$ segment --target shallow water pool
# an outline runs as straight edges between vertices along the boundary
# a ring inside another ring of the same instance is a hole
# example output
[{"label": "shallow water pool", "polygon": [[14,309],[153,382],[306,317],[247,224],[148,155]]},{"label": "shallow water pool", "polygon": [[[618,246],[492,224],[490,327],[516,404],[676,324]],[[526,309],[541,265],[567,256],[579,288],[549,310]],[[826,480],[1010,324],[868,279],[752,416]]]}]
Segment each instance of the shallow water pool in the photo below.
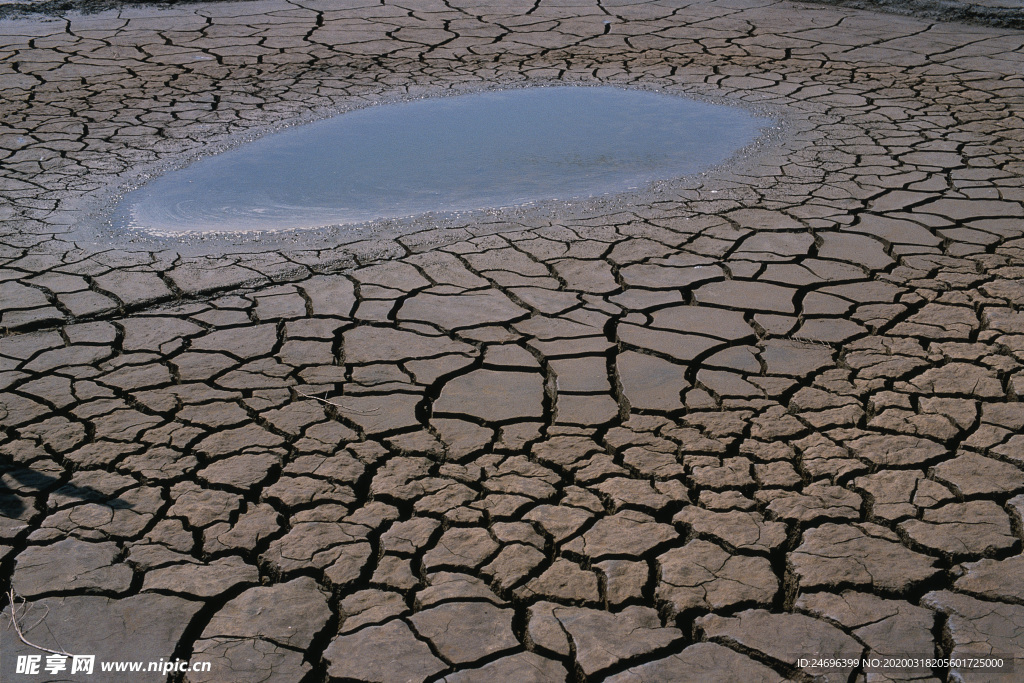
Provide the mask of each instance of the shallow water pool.
[{"label": "shallow water pool", "polygon": [[738,108],[712,104],[654,92],[606,87],[534,87],[419,100],[371,107],[275,133],[159,177],[125,196],[114,209],[113,225],[174,234],[220,231],[264,231],[355,224],[427,213],[517,206],[544,200],[592,197],[641,188],[652,181],[689,175],[720,163],[755,139],[771,122]]}]

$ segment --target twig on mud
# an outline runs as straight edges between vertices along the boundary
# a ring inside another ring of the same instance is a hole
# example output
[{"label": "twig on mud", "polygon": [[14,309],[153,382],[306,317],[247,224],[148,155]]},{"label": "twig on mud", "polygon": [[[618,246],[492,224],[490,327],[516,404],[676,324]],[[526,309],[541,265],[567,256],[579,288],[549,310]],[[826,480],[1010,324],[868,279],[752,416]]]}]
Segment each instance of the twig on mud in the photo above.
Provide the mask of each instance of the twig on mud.
[{"label": "twig on mud", "polygon": [[[63,650],[59,651],[37,645],[31,642],[26,639],[18,622],[18,617],[16,607],[16,599],[13,587],[8,593],[11,611],[10,619],[20,641],[31,648],[56,655],[75,656]],[[48,607],[40,619],[33,626],[28,629],[30,631],[43,622],[48,614]],[[27,605],[27,601],[23,597],[22,602],[23,606]]]},{"label": "twig on mud", "polygon": [[818,339],[803,337],[796,337],[788,335],[781,338],[801,344],[820,346],[827,348],[835,352],[836,349],[833,343]]},{"label": "twig on mud", "polygon": [[340,404],[327,399],[327,393],[325,392],[324,398],[322,398],[304,393],[296,389],[296,393],[303,397],[321,402],[335,407],[343,411],[355,414],[364,415],[369,415],[379,412],[380,408],[378,407],[368,411],[361,411],[346,407]]}]

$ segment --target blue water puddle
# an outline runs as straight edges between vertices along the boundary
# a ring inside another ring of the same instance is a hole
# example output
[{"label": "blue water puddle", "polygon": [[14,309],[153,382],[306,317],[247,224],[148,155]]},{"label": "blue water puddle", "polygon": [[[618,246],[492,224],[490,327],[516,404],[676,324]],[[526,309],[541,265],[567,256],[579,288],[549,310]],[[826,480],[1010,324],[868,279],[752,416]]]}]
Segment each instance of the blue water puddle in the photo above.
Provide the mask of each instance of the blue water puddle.
[{"label": "blue water puddle", "polygon": [[370,107],[270,135],[157,178],[124,196],[114,210],[113,225],[169,234],[235,231],[268,231],[355,224],[427,213],[519,206],[545,200],[593,197],[642,188],[652,182],[694,174],[722,162],[756,139],[773,122],[740,109],[653,92],[606,87],[535,87],[429,99]]}]

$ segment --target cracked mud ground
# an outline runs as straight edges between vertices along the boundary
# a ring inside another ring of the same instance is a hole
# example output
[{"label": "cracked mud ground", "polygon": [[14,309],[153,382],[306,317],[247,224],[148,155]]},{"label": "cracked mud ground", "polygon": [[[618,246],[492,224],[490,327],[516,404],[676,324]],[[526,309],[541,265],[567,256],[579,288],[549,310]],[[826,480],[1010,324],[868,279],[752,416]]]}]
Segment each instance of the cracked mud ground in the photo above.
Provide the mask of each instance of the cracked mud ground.
[{"label": "cracked mud ground", "polygon": [[[306,681],[1014,680],[1017,674],[952,668],[797,668],[800,656],[1018,656],[1024,643],[1024,311],[1024,32],[782,2],[334,3],[268,1],[13,19],[0,23],[0,409],[2,585],[28,601],[29,640],[106,660],[180,657],[213,664],[187,681]],[[772,107],[789,121],[789,136],[759,156],[628,208],[523,220],[476,220],[390,239],[179,256],[172,247],[89,246],[71,228],[68,207],[144,164],[183,158],[229,135],[387,96],[528,83],[622,84]],[[4,675],[21,646],[4,622]]]}]

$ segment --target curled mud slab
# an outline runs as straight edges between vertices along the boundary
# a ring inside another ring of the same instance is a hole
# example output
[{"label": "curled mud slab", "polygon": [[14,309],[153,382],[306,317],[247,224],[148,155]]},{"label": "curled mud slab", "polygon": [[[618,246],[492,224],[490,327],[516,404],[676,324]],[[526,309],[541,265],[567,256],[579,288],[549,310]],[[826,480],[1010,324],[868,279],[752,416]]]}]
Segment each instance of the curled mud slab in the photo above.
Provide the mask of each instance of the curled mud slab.
[{"label": "curled mud slab", "polygon": [[[825,6],[746,0],[676,3],[345,5],[270,0],[11,19],[0,24],[0,589],[14,589],[29,641],[106,661],[178,657],[212,665],[171,680],[512,680],[529,671],[539,680],[835,679],[872,675],[937,680],[976,675],[939,661],[878,671],[856,665],[821,671],[801,658],[1014,656],[1022,650],[1024,307],[1024,35],[1018,30],[945,23]],[[380,230],[355,241],[301,234],[215,245],[91,242],[75,229],[96,196],[116,190],[145,168],[159,170],[273,129],[382,101],[543,82],[657,89],[783,113],[787,131],[741,162],[625,201],[468,215],[407,232]],[[32,651],[5,632],[0,644],[2,667]]]}]

